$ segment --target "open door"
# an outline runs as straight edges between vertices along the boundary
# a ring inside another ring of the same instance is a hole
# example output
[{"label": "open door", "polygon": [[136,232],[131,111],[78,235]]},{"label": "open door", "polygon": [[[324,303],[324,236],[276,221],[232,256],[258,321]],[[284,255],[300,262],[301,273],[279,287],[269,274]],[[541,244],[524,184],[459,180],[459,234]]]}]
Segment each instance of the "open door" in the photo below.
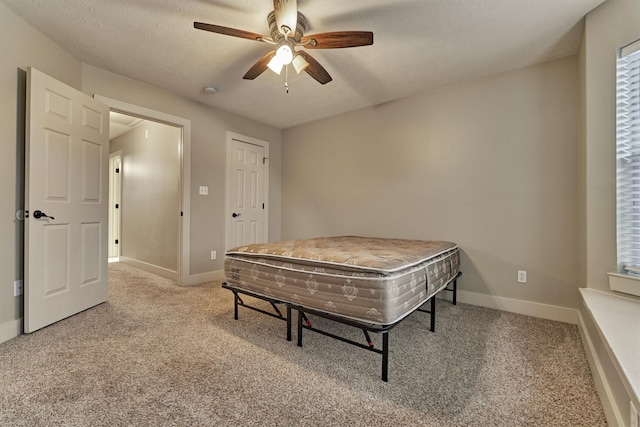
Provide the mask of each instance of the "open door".
[{"label": "open door", "polygon": [[27,215],[25,227],[25,297],[24,332],[29,333],[106,301],[108,281],[107,259],[108,213],[107,204],[108,198],[109,122],[109,108],[96,100],[30,67],[28,71],[25,170],[25,207]]},{"label": "open door", "polygon": [[109,220],[108,257],[118,259],[120,255],[121,229],[121,218],[122,174],[122,149],[110,154],[109,161],[109,199],[108,210]]}]

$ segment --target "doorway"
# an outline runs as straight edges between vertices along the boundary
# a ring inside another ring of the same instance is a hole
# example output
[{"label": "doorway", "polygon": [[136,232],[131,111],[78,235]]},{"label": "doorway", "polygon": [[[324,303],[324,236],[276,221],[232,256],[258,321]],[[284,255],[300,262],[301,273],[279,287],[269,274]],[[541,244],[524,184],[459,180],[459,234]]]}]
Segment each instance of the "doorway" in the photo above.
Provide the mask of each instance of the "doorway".
[{"label": "doorway", "polygon": [[[114,234],[119,231],[118,235],[113,236],[110,245],[115,246],[118,253],[119,261],[170,279],[177,281],[178,245],[180,214],[179,196],[180,170],[179,147],[181,143],[181,128],[120,113],[110,112],[112,134],[116,137],[110,139],[111,181],[114,185],[109,191],[115,196],[110,207],[110,231]],[[118,181],[122,182],[122,192],[118,201]],[[121,164],[117,164],[117,152],[121,152]],[[136,123],[131,126],[125,125],[131,122]],[[123,132],[117,132],[121,127]]]},{"label": "doorway", "polygon": [[[145,155],[144,150],[139,147],[132,153],[128,153],[124,145],[116,146],[116,150],[121,149],[123,153],[120,165],[122,185],[121,201],[118,207],[122,220],[120,227],[119,251],[120,261],[174,280],[180,285],[188,284],[189,235],[190,179],[190,120],[119,101],[97,95],[94,97],[109,106],[111,111],[128,119],[141,138],[151,140],[157,137],[160,129],[164,129],[170,144],[173,138],[173,145],[165,150],[163,154],[154,149],[151,155],[169,157],[173,155],[176,161],[175,165],[175,180],[169,177],[174,173],[164,168],[155,168],[138,160]],[[126,240],[132,237],[137,240],[142,240],[140,244],[132,246]],[[135,188],[128,188],[132,181],[136,182]],[[153,206],[143,201],[154,200]],[[127,208],[133,219],[126,216]],[[162,244],[156,243],[162,241],[175,243]],[[152,256],[150,250],[157,251]],[[148,145],[143,141],[140,146]],[[148,182],[157,182],[151,186]],[[143,227],[151,231],[144,232]],[[165,207],[159,209],[156,205]]]}]

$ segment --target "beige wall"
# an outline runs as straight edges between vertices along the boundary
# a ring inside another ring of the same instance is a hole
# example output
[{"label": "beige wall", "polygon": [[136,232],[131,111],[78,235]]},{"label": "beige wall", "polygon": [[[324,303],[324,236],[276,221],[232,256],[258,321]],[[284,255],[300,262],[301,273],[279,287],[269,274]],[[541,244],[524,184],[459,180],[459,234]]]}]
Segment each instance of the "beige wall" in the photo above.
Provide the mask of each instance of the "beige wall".
[{"label": "beige wall", "polygon": [[[32,66],[90,95],[95,93],[111,98],[191,120],[191,238],[189,270],[190,274],[205,273],[222,269],[222,256],[213,262],[209,256],[211,250],[223,251],[226,131],[230,131],[268,141],[270,145],[269,231],[271,240],[280,240],[280,170],[281,130],[190,101],[159,88],[116,75],[79,62],[0,3],[0,104],[0,140],[5,153],[0,162],[0,229],[0,343],[18,334],[22,312],[22,298],[13,296],[13,281],[22,278],[22,223],[15,220],[16,210],[23,206],[23,159],[24,119],[23,114],[27,66]],[[209,197],[198,196],[198,185],[209,185]]]},{"label": "beige wall", "polygon": [[[372,236],[451,240],[459,243],[463,252],[461,290],[568,307],[578,306],[578,222],[578,178],[579,94],[577,57],[570,57],[514,71],[480,79],[289,129],[283,132],[282,183],[283,239],[325,235],[356,234]],[[516,284],[518,269],[528,270],[528,285]]]},{"label": "beige wall", "polygon": [[176,272],[178,267],[178,248],[180,200],[180,161],[179,150],[181,135],[180,128],[149,121],[144,121],[130,131],[110,141],[110,152],[122,150],[122,159],[121,176],[122,181],[121,214],[122,222],[120,248],[122,256]]},{"label": "beige wall", "polygon": [[582,207],[584,211],[584,227],[582,231],[585,248],[585,278],[587,287],[609,291],[607,273],[616,270],[616,238],[615,141],[615,103],[616,59],[617,49],[640,38],[640,5],[637,0],[608,0],[587,16],[586,21],[584,40],[581,52],[582,75],[584,80],[583,97],[583,115],[584,131],[581,142],[583,175],[585,180]]}]

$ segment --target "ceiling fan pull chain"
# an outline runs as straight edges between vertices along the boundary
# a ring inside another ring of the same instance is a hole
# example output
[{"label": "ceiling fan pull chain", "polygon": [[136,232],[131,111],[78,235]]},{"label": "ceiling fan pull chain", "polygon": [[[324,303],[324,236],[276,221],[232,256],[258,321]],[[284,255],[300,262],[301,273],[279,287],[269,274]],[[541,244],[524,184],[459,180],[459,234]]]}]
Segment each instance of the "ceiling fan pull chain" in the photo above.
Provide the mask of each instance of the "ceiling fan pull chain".
[{"label": "ceiling fan pull chain", "polygon": [[285,65],[285,87],[287,95],[289,93],[288,76],[288,70],[289,66],[287,65]]}]

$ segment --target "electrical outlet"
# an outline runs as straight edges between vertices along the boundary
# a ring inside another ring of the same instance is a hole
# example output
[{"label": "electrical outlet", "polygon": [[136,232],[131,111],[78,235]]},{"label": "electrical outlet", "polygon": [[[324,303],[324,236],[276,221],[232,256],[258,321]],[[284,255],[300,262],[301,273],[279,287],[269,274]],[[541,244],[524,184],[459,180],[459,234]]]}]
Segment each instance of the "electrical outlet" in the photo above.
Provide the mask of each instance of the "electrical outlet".
[{"label": "electrical outlet", "polygon": [[217,254],[216,251],[211,251],[211,260],[215,260],[217,258]]},{"label": "electrical outlet", "polygon": [[527,272],[522,270],[518,270],[518,274],[517,279],[518,283],[526,284],[527,282]]},{"label": "electrical outlet", "polygon": [[633,403],[634,402],[630,402],[630,427],[638,427],[638,412],[635,407]]},{"label": "electrical outlet", "polygon": [[23,285],[22,280],[17,280],[15,281],[14,282],[14,296],[18,296],[23,294]]}]

